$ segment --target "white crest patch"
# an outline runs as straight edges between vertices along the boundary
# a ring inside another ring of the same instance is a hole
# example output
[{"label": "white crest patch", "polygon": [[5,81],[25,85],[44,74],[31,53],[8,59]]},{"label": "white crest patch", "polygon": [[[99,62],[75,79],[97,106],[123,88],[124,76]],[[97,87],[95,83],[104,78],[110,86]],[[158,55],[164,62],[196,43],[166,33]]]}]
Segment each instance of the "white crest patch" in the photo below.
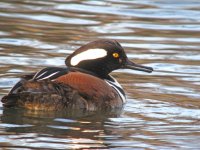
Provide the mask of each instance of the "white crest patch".
[{"label": "white crest patch", "polygon": [[89,49],[85,51],[76,55],[73,57],[72,57],[70,62],[72,66],[75,66],[81,62],[81,61],[86,60],[91,60],[101,58],[106,56],[107,55],[107,51],[104,49]]}]

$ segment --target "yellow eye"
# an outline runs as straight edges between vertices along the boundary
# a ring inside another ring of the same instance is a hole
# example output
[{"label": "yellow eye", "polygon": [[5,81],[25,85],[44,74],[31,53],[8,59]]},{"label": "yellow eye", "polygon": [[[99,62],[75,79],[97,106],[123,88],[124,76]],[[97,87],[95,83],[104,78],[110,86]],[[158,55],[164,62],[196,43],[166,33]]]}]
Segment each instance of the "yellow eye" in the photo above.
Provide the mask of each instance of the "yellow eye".
[{"label": "yellow eye", "polygon": [[119,54],[118,53],[114,53],[112,54],[114,58],[119,58]]}]

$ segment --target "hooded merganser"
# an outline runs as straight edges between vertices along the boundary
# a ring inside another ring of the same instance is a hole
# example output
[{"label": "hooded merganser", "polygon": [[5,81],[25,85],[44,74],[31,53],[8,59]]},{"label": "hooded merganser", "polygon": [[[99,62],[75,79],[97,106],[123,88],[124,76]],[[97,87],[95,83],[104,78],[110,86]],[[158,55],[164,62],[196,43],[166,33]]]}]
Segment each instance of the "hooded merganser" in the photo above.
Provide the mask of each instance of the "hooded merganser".
[{"label": "hooded merganser", "polygon": [[147,72],[151,72],[154,70],[152,68],[135,64],[128,59],[123,48],[117,41],[113,40],[98,40],[87,44],[81,47],[67,57],[65,61],[66,67],[63,68],[59,67],[48,67],[43,69],[36,73],[23,76],[21,80],[12,88],[8,94],[2,98],[3,105],[6,107],[14,107],[12,106],[22,107],[34,110],[51,110],[70,109],[99,110],[105,109],[116,108],[121,108],[125,102],[125,93],[120,85],[109,73],[114,70],[122,68],[138,70]]}]

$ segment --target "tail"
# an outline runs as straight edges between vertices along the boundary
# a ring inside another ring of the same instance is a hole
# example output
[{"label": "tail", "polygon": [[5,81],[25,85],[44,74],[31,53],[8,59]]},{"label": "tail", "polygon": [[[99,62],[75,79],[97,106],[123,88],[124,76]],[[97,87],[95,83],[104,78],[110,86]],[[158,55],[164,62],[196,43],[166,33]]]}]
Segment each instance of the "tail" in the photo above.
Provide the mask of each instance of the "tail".
[{"label": "tail", "polygon": [[16,106],[17,103],[19,98],[21,97],[19,96],[18,92],[22,87],[24,83],[25,82],[33,78],[33,77],[35,73],[32,74],[29,74],[22,76],[20,81],[15,84],[8,94],[9,95],[4,95],[6,96],[2,97],[1,102],[2,102],[4,107],[11,107]]},{"label": "tail", "polygon": [[11,107],[15,106],[19,98],[19,95],[17,94],[10,94],[5,96],[1,99],[1,103],[2,102],[4,107]]}]

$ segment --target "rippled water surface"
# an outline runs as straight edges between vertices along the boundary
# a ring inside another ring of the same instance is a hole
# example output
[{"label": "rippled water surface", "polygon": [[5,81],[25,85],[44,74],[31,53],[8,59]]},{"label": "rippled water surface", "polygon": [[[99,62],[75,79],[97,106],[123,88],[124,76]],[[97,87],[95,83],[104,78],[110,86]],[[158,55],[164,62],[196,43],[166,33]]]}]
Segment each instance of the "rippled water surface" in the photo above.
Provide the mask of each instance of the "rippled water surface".
[{"label": "rippled water surface", "polygon": [[108,114],[98,113],[81,114],[77,113],[68,114],[51,112],[34,112],[18,109],[3,109],[2,103],[0,109],[0,147],[7,149],[123,149],[200,149],[200,1],[196,0],[136,0],[132,1],[126,0],[104,0],[100,1],[90,0],[75,1],[65,0],[0,0],[0,97],[6,94],[13,85],[18,81],[21,74],[37,71],[42,68],[48,66],[64,66],[64,58],[80,46],[95,39],[115,39],[119,41],[125,49],[129,57],[134,61],[138,63],[153,67],[155,71],[151,74],[144,73],[130,70],[119,70],[113,73],[113,76],[120,82],[127,94],[127,102],[122,112],[112,112]]}]

